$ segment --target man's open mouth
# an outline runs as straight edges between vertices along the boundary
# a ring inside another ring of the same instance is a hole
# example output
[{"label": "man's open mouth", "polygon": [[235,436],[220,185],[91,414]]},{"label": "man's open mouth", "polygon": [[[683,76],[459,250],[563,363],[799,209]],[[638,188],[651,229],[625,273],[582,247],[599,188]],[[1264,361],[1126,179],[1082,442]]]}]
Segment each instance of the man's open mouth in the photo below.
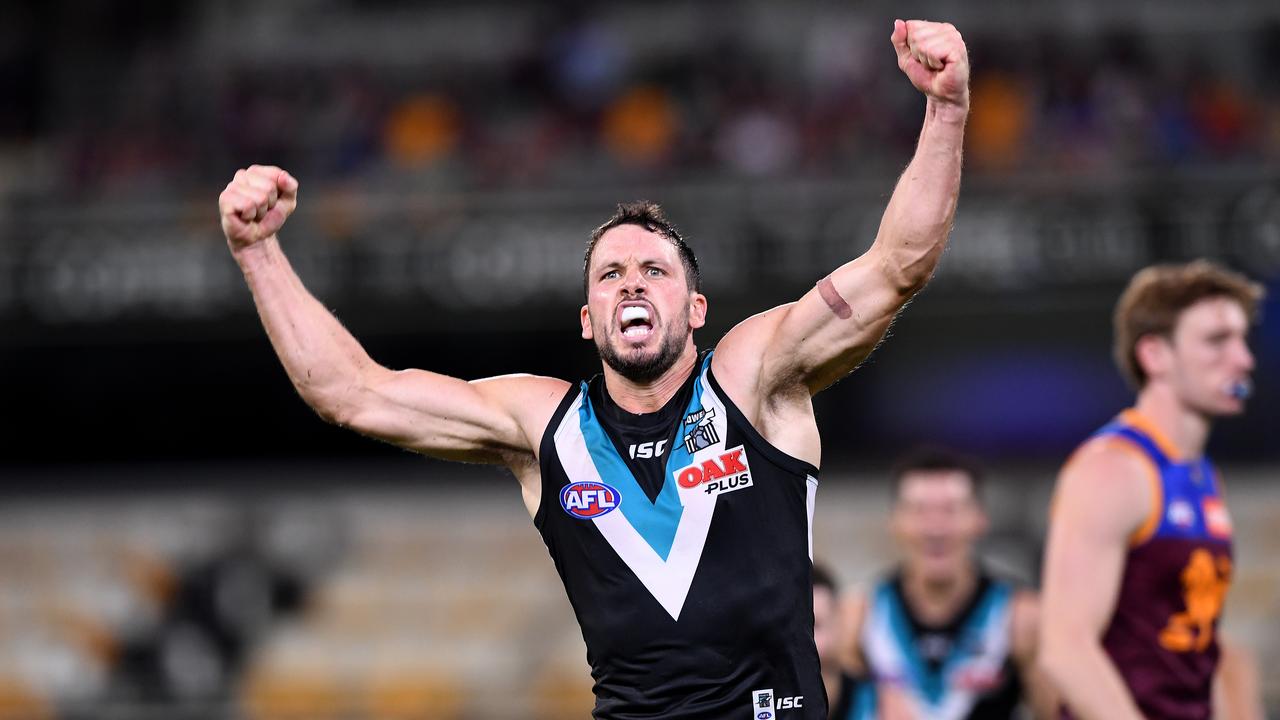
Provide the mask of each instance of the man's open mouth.
[{"label": "man's open mouth", "polygon": [[653,328],[650,310],[645,305],[637,304],[623,307],[619,316],[619,323],[623,336],[629,338],[640,338],[649,335]]}]

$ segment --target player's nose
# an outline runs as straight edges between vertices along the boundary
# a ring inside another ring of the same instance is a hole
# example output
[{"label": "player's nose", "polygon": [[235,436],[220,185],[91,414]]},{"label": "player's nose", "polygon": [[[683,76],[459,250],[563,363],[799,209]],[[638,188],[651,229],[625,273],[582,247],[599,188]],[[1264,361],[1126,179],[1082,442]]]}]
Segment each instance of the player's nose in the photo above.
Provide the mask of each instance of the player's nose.
[{"label": "player's nose", "polygon": [[644,274],[639,267],[632,267],[627,269],[623,279],[622,287],[624,291],[632,294],[645,292],[646,284]]},{"label": "player's nose", "polygon": [[1253,355],[1247,344],[1243,341],[1240,341],[1238,351],[1239,361],[1244,371],[1251,372],[1255,366],[1255,360]]}]

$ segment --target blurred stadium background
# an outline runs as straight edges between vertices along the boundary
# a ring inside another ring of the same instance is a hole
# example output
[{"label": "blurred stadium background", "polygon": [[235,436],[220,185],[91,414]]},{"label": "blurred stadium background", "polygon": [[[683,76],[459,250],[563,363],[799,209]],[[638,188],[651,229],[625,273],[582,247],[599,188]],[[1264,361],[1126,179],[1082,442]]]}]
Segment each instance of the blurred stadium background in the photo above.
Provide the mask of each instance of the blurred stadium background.
[{"label": "blurred stadium background", "polygon": [[293,394],[269,347],[217,227],[216,197],[235,169],[258,161],[283,165],[302,181],[301,206],[285,231],[285,245],[304,279],[382,362],[475,377],[520,370],[581,378],[599,368],[591,346],[577,338],[581,251],[588,232],[623,198],[661,201],[701,255],[712,311],[703,346],[741,317],[793,297],[868,244],[919,127],[923,103],[897,71],[887,39],[894,16],[952,20],[966,35],[975,68],[966,178],[956,231],[939,273],[866,366],[817,400],[826,449],[814,547],[847,584],[866,580],[887,561],[885,471],[894,453],[925,440],[983,455],[993,467],[991,560],[1028,579],[1036,576],[1052,475],[1073,445],[1131,399],[1109,359],[1110,308],[1133,270],[1155,261],[1212,256],[1268,284],[1272,295],[1255,339],[1258,393],[1246,418],[1221,423],[1210,448],[1227,472],[1240,556],[1226,627],[1260,656],[1269,708],[1280,717],[1280,435],[1280,5],[1264,2],[729,1],[577,2],[330,0],[105,3],[25,0],[0,8],[0,719],[585,718],[591,701],[584,648],[554,571],[510,481],[497,471],[422,460],[321,424]]}]

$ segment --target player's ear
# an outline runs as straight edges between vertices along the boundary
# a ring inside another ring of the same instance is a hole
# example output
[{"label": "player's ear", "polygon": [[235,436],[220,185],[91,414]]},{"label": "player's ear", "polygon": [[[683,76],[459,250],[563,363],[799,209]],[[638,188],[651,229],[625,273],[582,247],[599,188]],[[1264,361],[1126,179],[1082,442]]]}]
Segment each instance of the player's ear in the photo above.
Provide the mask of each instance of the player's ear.
[{"label": "player's ear", "polygon": [[580,317],[582,338],[588,340],[593,340],[593,332],[591,326],[588,305],[583,305],[580,310]]},{"label": "player's ear", "polygon": [[691,329],[697,329],[705,326],[707,311],[707,301],[705,296],[697,292],[691,293],[690,305],[689,322]]},{"label": "player's ear", "polygon": [[1156,334],[1148,334],[1139,338],[1135,344],[1134,353],[1138,363],[1148,378],[1162,375],[1166,372],[1172,359],[1172,348],[1170,342],[1164,336]]}]

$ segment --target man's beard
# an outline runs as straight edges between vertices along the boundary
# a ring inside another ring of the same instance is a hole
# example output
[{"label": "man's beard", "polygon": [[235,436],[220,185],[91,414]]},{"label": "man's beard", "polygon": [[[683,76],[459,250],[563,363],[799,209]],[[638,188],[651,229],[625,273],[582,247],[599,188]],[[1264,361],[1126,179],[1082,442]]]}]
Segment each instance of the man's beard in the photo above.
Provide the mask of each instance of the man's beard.
[{"label": "man's beard", "polygon": [[620,353],[608,339],[607,335],[598,334],[597,348],[602,359],[606,364],[628,380],[638,383],[648,383],[660,377],[673,366],[683,350],[685,340],[673,327],[663,337],[657,352],[644,356],[636,357],[627,355],[625,350]]}]

